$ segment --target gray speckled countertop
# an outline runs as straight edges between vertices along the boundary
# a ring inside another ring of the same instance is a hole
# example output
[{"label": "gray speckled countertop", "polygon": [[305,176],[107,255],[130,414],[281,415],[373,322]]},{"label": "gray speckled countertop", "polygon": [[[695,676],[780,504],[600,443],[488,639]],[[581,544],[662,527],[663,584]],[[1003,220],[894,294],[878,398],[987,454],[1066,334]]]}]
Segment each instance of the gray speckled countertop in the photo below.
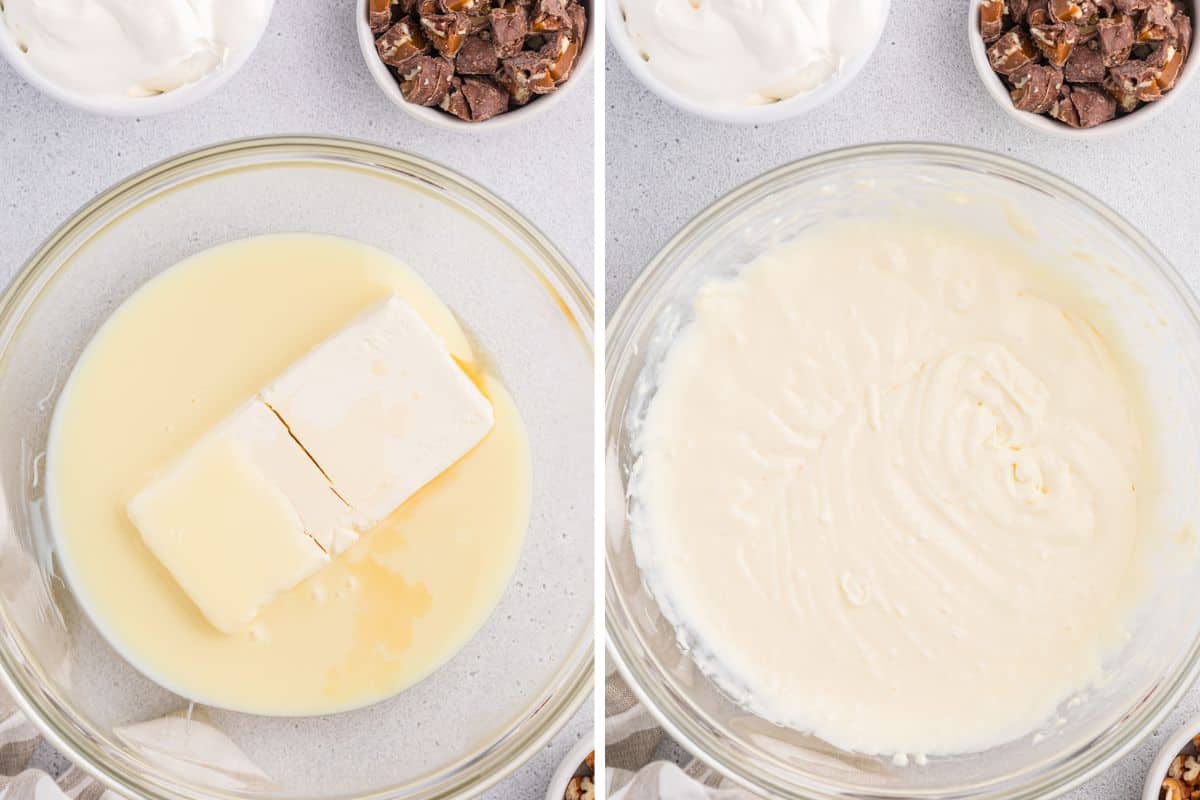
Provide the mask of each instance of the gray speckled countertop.
[{"label": "gray speckled countertop", "polygon": [[[1068,142],[1027,129],[1003,113],[987,95],[970,60],[966,36],[966,2],[907,0],[895,3],[877,52],[854,84],[827,105],[801,119],[770,125],[739,127],[704,121],[675,110],[639,84],[610,47],[606,61],[606,311],[611,315],[646,262],[693,216],[734,188],[772,168],[826,150],[870,142],[912,140],[958,143],[1002,153],[1042,166],[1091,191],[1143,230],[1200,293],[1200,161],[1200,85],[1194,84],[1161,116],[1129,134],[1087,143]],[[1145,772],[1163,742],[1188,718],[1200,714],[1200,688],[1194,688],[1179,709],[1128,757],[1066,798],[1073,800],[1125,800],[1140,796]],[[670,742],[660,749],[660,756],[682,762],[691,757]]]},{"label": "gray speckled countertop", "polygon": [[[373,141],[428,157],[475,180],[515,206],[557,245],[590,285],[593,272],[593,93],[589,76],[575,75],[575,89],[551,110],[528,123],[510,129],[480,134],[460,134],[426,126],[391,106],[375,86],[360,55],[353,25],[353,3],[322,0],[294,0],[277,4],[262,43],[245,67],[214,95],[176,113],[141,119],[109,119],[77,112],[42,96],[0,60],[0,262],[0,284],[10,280],[33,249],[73,212],[100,191],[136,171],[180,152],[234,138],[271,134],[331,134]],[[529,800],[542,797],[559,762],[577,741],[592,732],[592,707],[590,701],[545,749],[487,796],[493,800]],[[60,771],[66,763],[46,748],[38,754],[37,765]]]}]

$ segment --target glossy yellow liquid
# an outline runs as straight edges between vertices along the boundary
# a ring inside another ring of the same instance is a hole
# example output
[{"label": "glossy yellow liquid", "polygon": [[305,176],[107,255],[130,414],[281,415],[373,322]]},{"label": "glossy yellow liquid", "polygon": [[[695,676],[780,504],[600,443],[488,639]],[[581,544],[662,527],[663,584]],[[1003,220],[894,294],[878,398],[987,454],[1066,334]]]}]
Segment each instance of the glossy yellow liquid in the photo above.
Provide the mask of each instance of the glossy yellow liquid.
[{"label": "glossy yellow liquid", "polygon": [[[133,665],[173,691],[202,703],[264,715],[322,714],[359,707],[403,690],[434,671],[466,644],[494,608],[515,569],[530,516],[531,466],[528,441],[514,401],[480,358],[452,314],[411,269],[381,251],[348,240],[314,235],[286,235],[239,241],[198,254],[146,284],[116,311],[85,350],[57,405],[48,454],[48,494],[59,557],[76,597],[106,637]],[[315,576],[276,598],[245,634],[224,635],[211,626],[146,547],[125,513],[126,504],[156,473],[312,347],[392,292],[407,301],[439,335],[494,405],[495,426],[483,442]]]}]

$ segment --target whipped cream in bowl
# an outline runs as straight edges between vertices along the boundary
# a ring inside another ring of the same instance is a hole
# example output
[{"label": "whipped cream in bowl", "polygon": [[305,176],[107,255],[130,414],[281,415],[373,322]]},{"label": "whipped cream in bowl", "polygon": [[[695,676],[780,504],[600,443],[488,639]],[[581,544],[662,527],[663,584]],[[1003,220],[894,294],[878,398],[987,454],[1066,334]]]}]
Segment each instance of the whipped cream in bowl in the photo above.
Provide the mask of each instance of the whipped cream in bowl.
[{"label": "whipped cream in bowl", "polygon": [[888,15],[891,0],[616,0],[608,5],[608,35],[630,70],[662,99],[688,112],[722,121],[752,123],[799,116],[829,100],[854,79],[878,43]]},{"label": "whipped cream in bowl", "polygon": [[177,109],[211,93],[234,74],[255,48],[269,20],[273,0],[23,0],[0,0],[0,52],[27,81],[53,98],[76,107],[102,114],[143,116]]}]

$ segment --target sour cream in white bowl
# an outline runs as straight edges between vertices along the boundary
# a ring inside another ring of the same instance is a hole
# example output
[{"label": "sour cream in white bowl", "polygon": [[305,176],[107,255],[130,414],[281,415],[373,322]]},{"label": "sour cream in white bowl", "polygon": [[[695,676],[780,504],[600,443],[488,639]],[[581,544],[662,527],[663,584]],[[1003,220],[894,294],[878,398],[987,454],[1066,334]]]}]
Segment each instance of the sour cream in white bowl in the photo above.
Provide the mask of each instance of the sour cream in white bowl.
[{"label": "sour cream in white bowl", "polygon": [[646,86],[672,105],[699,116],[733,123],[756,123],[800,116],[832,98],[854,79],[878,44],[890,7],[890,0],[614,0],[608,4],[608,35],[627,66]]},{"label": "sour cream in white bowl", "polygon": [[61,102],[91,112],[115,116],[145,116],[175,110],[205,97],[227,81],[249,58],[265,30],[274,0],[27,0],[0,0],[0,54],[33,86]]}]

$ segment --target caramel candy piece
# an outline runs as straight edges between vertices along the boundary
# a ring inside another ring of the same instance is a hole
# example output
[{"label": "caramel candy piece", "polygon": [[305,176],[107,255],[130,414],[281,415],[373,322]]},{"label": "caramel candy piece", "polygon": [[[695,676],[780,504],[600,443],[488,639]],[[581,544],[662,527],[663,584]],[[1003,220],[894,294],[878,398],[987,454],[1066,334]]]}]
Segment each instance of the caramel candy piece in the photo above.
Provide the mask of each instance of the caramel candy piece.
[{"label": "caramel candy piece", "polygon": [[486,29],[491,6],[489,0],[439,0],[440,7],[444,13],[449,14],[460,13],[466,16],[468,23],[467,29],[469,34],[477,33]]},{"label": "caramel candy piece", "polygon": [[1077,42],[1078,32],[1077,28],[1071,23],[1059,23],[1050,25],[1041,25],[1030,27],[1030,37],[1049,63],[1056,67],[1063,67],[1069,58]]},{"label": "caramel candy piece", "polygon": [[1047,24],[1052,23],[1049,7],[1049,0],[1030,0],[1026,14],[1026,22],[1027,26]]},{"label": "caramel candy piece", "polygon": [[1126,89],[1124,82],[1110,72],[1103,84],[1104,89],[1115,102],[1118,109],[1124,113],[1130,113],[1136,110],[1140,103],[1135,93]]},{"label": "caramel candy piece", "polygon": [[419,28],[410,20],[404,19],[392,26],[376,40],[376,48],[382,62],[397,69],[403,69],[408,61],[427,52],[428,45]]},{"label": "caramel candy piece", "polygon": [[1096,48],[1089,46],[1076,46],[1073,50],[1070,57],[1064,66],[1065,80],[1071,83],[1102,83],[1107,73],[1102,57]]},{"label": "caramel candy piece", "polygon": [[1084,9],[1081,3],[1071,0],[1050,0],[1049,5],[1049,14],[1053,20],[1061,23],[1068,22],[1073,22],[1082,18],[1084,14]]},{"label": "caramel candy piece", "polygon": [[580,46],[579,41],[571,30],[564,30],[556,33],[542,49],[540,53],[550,61],[549,73],[557,85],[568,79],[579,54]]},{"label": "caramel candy piece", "polygon": [[1154,79],[1161,94],[1174,88],[1185,61],[1183,52],[1177,48],[1173,43],[1162,42],[1148,60],[1154,69]]},{"label": "caramel candy piece", "polygon": [[556,88],[556,83],[550,72],[550,60],[539,53],[526,51],[503,61],[503,71],[506,75],[505,85],[511,95],[516,99],[527,90],[533,94],[548,94]]},{"label": "caramel candy piece", "polygon": [[509,94],[490,79],[484,78],[468,78],[463,81],[461,92],[465,97],[470,110],[472,121],[482,121],[493,117],[508,110],[509,104]]},{"label": "caramel candy piece", "polygon": [[458,74],[463,75],[492,75],[499,67],[499,61],[495,48],[490,40],[480,35],[475,35],[467,38],[454,60]]},{"label": "caramel candy piece", "polygon": [[1061,89],[1058,97],[1049,110],[1050,116],[1071,127],[1077,128],[1081,127],[1079,114],[1072,100],[1070,87],[1064,85]]},{"label": "caramel candy piece", "polygon": [[1126,14],[1118,13],[1111,17],[1101,20],[1098,25],[1098,30],[1100,50],[1105,66],[1111,67],[1123,63],[1128,60],[1136,39],[1131,17]]},{"label": "caramel candy piece", "polygon": [[384,33],[391,24],[392,14],[392,0],[370,0],[368,7],[368,20],[371,31],[376,34]]},{"label": "caramel candy piece", "polygon": [[566,13],[565,0],[535,0],[533,7],[533,12],[529,27],[531,33],[552,33],[570,26],[570,20]]},{"label": "caramel candy piece", "polygon": [[427,38],[440,53],[448,58],[453,58],[465,42],[468,31],[468,21],[466,15],[459,13],[452,14],[439,14],[421,17],[421,25]]},{"label": "caramel candy piece", "polygon": [[514,56],[522,50],[528,30],[528,20],[526,10],[523,6],[513,3],[509,3],[501,8],[491,9],[490,16],[494,43],[497,54],[502,58],[506,58]]},{"label": "caramel candy piece", "polygon": [[1174,12],[1173,3],[1168,0],[1155,0],[1145,12],[1137,33],[1137,42],[1157,42],[1175,40],[1177,36],[1173,20]]},{"label": "caramel candy piece", "polygon": [[407,101],[422,106],[438,106],[448,92],[453,76],[453,64],[444,57],[422,55],[414,58],[406,66],[402,73],[401,92]]},{"label": "caramel candy piece", "polygon": [[1116,116],[1117,103],[1109,94],[1097,88],[1089,86],[1079,86],[1071,88],[1071,101],[1079,120],[1079,127],[1086,128],[1091,128],[1111,120]]},{"label": "caramel candy piece", "polygon": [[1005,9],[1005,0],[981,0],[979,11],[980,20],[979,20],[981,36],[984,41],[988,43],[993,42],[1003,34]]},{"label": "caramel candy piece", "polygon": [[439,5],[441,10],[444,14],[463,13],[469,16],[478,14],[482,11],[485,15],[489,7],[489,0],[439,0]]},{"label": "caramel candy piece", "polygon": [[1026,111],[1037,114],[1043,114],[1048,112],[1058,97],[1063,84],[1063,73],[1059,70],[1045,65],[1029,64],[1014,73],[1011,77],[1013,87],[1011,94],[1014,106],[1019,110]]},{"label": "caramel candy piece", "polygon": [[1119,88],[1120,96],[1133,95],[1141,102],[1152,102],[1161,98],[1161,91],[1155,77],[1156,70],[1154,66],[1144,61],[1130,61],[1124,64],[1111,68],[1109,73],[1112,80]]},{"label": "caramel candy piece", "polygon": [[497,83],[508,93],[511,100],[518,105],[525,105],[532,99],[533,93],[527,84],[519,82],[516,76],[508,70],[501,68],[494,77]]},{"label": "caramel candy piece", "polygon": [[439,104],[441,109],[465,121],[471,121],[470,110],[465,97],[461,92],[462,80],[454,76],[445,96]]},{"label": "caramel candy piece", "polygon": [[1038,55],[1038,51],[1028,36],[1022,30],[1014,29],[1006,33],[987,50],[988,59],[994,71],[1002,75],[1010,75],[1017,70],[1034,62]]}]

